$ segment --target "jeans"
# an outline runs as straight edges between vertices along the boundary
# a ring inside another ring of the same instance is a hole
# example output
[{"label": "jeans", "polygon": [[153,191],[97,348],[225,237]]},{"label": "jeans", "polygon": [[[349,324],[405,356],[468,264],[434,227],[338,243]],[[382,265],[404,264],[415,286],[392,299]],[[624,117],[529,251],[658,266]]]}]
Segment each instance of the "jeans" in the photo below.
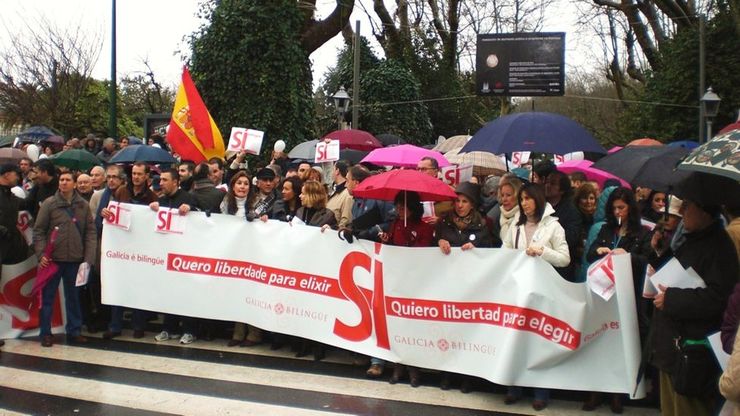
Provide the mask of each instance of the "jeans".
[{"label": "jeans", "polygon": [[[123,313],[125,308],[121,306],[111,306],[111,319],[109,325],[109,330],[112,332],[121,332],[122,328]],[[146,312],[136,309],[132,309],[133,314],[132,319],[132,326],[134,330],[144,330],[146,323]]]},{"label": "jeans", "polygon": [[42,306],[40,312],[40,336],[51,335],[51,320],[53,307],[60,281],[62,279],[64,291],[66,316],[66,334],[69,336],[75,336],[80,335],[82,320],[81,309],[79,301],[79,290],[76,286],[76,278],[80,263],[72,262],[56,262],[59,268],[56,274],[47,282],[42,291]]}]

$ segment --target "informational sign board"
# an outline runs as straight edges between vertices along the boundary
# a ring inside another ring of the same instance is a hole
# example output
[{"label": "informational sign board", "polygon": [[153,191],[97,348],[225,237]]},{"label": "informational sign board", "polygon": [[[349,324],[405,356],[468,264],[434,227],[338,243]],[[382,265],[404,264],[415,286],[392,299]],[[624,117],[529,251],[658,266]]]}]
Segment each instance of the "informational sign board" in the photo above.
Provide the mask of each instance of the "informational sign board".
[{"label": "informational sign board", "polygon": [[565,87],[565,66],[564,62],[565,42],[565,33],[512,33],[510,34],[485,34],[477,36],[476,71],[476,90],[478,95],[489,96],[563,96]]}]

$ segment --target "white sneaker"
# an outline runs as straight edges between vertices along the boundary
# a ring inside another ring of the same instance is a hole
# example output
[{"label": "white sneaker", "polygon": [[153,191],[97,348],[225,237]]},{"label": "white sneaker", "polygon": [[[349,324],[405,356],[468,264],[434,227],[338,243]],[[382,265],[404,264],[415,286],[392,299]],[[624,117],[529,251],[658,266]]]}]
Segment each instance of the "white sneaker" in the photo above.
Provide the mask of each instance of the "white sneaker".
[{"label": "white sneaker", "polygon": [[193,335],[188,333],[184,333],[180,339],[180,343],[183,344],[189,344],[193,343],[196,339]]},{"label": "white sneaker", "polygon": [[159,342],[165,341],[170,339],[171,338],[168,332],[166,331],[162,331],[157,335],[155,336],[155,340]]}]

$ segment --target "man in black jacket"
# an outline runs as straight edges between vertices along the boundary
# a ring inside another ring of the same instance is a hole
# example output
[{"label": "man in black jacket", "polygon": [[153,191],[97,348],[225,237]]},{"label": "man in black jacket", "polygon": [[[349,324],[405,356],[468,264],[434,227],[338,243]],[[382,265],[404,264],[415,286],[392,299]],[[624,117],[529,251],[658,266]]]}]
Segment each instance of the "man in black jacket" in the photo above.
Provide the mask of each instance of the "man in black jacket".
[{"label": "man in black jacket", "polygon": [[[671,381],[674,366],[678,359],[677,344],[683,344],[687,341],[704,342],[709,334],[719,330],[727,300],[738,278],[738,260],[733,243],[723,227],[719,218],[720,206],[704,205],[686,198],[680,211],[683,216],[683,232],[675,237],[670,244],[661,244],[662,234],[656,232],[651,243],[655,252],[649,261],[657,271],[671,256],[676,258],[684,269],[692,267],[706,284],[706,288],[693,288],[659,287],[659,293],[654,300],[655,309],[652,324],[652,335],[650,339],[650,361],[660,370],[661,414],[674,415],[712,415],[714,410],[719,369],[713,359],[707,372],[717,374],[708,384],[707,389],[700,397],[690,397],[676,392]],[[697,373],[691,377],[700,377]]]},{"label": "man in black jacket", "polygon": [[34,186],[30,191],[28,197],[28,209],[32,216],[36,218],[40,204],[49,197],[54,195],[58,188],[57,172],[55,167],[51,161],[47,159],[41,159],[34,163],[32,170],[34,174]]},{"label": "man in black jacket", "polygon": [[212,213],[220,213],[220,205],[226,193],[217,189],[209,177],[209,164],[203,162],[196,166],[192,177],[193,183],[189,192],[195,200],[197,207],[200,211],[204,211]]},{"label": "man in black jacket", "polygon": [[12,193],[11,189],[17,185],[21,174],[18,166],[14,164],[2,164],[0,167],[0,270],[2,270],[2,264],[13,264],[18,263],[26,259],[29,255],[29,247],[17,227],[18,216],[19,210],[25,209],[25,201],[19,198]]},{"label": "man in black jacket", "polygon": [[[153,211],[157,211],[161,208],[169,208],[178,210],[179,215],[185,215],[192,210],[197,208],[196,200],[190,194],[180,188],[178,170],[170,169],[160,173],[160,186],[162,191],[162,195],[157,202],[152,202],[149,206]],[[195,318],[189,317],[184,317],[168,314],[164,314],[164,329],[154,339],[159,342],[165,341],[175,337],[179,332],[179,324],[182,319],[182,335],[180,338],[180,343],[185,344],[189,344],[195,341],[194,335],[196,323]]]}]

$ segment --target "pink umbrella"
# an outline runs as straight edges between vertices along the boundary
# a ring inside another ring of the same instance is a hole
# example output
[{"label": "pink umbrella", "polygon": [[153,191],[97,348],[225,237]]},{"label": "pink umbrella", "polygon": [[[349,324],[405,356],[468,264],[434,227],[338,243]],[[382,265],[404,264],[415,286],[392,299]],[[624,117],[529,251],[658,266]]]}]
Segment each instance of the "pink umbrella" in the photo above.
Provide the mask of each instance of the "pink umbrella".
[{"label": "pink umbrella", "polygon": [[597,182],[601,188],[603,188],[604,182],[609,179],[616,179],[625,187],[629,188],[631,187],[628,182],[610,173],[591,167],[594,162],[587,160],[570,160],[558,165],[557,168],[560,171],[568,174],[577,171],[583,172],[589,180]]},{"label": "pink umbrella", "polygon": [[440,167],[450,166],[450,162],[441,154],[435,151],[407,144],[397,146],[381,148],[373,150],[361,161],[374,164],[380,166],[390,166],[411,168],[415,168],[420,160],[425,157],[430,157],[436,159]]},{"label": "pink umbrella", "polygon": [[37,272],[31,292],[32,304],[34,299],[38,301],[39,307],[42,303],[42,291],[46,284],[54,275],[58,271],[59,267],[55,262],[51,261],[51,255],[54,249],[55,243],[58,233],[58,227],[54,227],[50,236],[49,241],[44,250],[43,256],[50,260],[47,266],[43,268],[37,266]]},{"label": "pink umbrella", "polygon": [[383,147],[382,143],[371,134],[363,130],[351,129],[346,130],[337,130],[329,133],[322,138],[325,139],[339,140],[341,149],[352,149],[364,151],[370,151],[374,149]]},{"label": "pink umbrella", "polygon": [[621,146],[615,146],[611,148],[606,152],[609,154],[615,153],[616,152],[624,148]]}]

